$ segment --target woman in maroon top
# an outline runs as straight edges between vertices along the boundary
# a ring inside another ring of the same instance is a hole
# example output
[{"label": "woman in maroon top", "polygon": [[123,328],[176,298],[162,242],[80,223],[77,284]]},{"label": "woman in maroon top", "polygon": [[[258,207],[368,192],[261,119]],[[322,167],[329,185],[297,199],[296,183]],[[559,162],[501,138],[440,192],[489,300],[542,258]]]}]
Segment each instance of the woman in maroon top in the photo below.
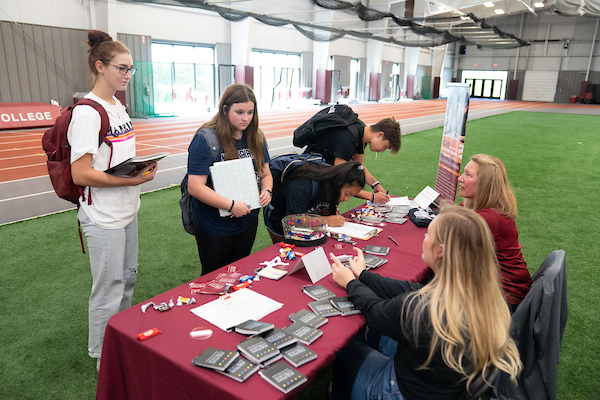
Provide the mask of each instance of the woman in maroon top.
[{"label": "woman in maroon top", "polygon": [[517,215],[517,208],[515,196],[510,186],[504,165],[500,159],[484,154],[477,154],[472,157],[469,163],[465,166],[464,173],[458,178],[459,184],[459,195],[465,199],[462,205],[475,211],[484,218],[491,230],[495,243],[497,256],[501,271],[502,285],[505,299],[513,313],[528,292],[531,285],[531,276],[528,270],[521,251],[521,246],[518,240],[518,233],[515,222]]}]

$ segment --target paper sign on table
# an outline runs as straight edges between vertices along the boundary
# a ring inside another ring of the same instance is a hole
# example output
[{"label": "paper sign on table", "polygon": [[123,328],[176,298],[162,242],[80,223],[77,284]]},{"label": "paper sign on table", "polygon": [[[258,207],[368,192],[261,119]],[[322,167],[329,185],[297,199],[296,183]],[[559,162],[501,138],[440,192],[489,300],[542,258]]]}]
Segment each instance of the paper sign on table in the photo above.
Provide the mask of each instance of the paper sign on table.
[{"label": "paper sign on table", "polygon": [[390,198],[390,200],[387,204],[387,205],[396,206],[410,206],[410,201],[407,196],[402,196],[404,197],[394,197]]},{"label": "paper sign on table", "polygon": [[420,208],[427,208],[434,201],[439,197],[439,193],[437,192],[429,186],[427,186],[415,197],[414,201],[418,204]]},{"label": "paper sign on table", "polygon": [[307,271],[312,283],[315,283],[332,273],[330,262],[321,246],[313,251],[301,257],[293,268],[289,273],[290,275],[304,267]]}]

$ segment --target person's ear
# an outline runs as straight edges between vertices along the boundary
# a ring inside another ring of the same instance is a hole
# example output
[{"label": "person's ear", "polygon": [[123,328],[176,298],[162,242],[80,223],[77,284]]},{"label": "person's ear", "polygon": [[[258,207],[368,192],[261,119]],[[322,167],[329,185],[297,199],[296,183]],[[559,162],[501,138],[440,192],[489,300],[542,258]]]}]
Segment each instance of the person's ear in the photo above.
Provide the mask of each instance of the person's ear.
[{"label": "person's ear", "polygon": [[95,67],[97,71],[100,75],[103,75],[104,73],[104,64],[101,60],[97,60],[95,63]]},{"label": "person's ear", "polygon": [[384,136],[384,132],[382,131],[378,132],[377,131],[376,137],[380,139]]},{"label": "person's ear", "polygon": [[440,243],[436,249],[436,257],[437,259],[441,259],[443,258],[444,248],[444,244],[442,244]]}]

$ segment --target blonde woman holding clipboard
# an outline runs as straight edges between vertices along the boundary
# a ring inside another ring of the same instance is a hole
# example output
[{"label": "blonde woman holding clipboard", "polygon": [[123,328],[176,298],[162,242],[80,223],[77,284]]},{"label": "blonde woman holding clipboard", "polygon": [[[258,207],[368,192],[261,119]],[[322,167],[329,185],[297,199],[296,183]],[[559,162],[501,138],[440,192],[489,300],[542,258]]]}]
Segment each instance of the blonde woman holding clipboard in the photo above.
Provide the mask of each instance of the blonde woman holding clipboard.
[{"label": "blonde woman holding clipboard", "polygon": [[[271,202],[273,182],[269,166],[270,159],[265,138],[259,127],[256,98],[250,87],[240,84],[233,84],[226,89],[221,99],[218,112],[212,119],[201,126],[188,148],[188,191],[193,198],[192,205],[194,220],[194,233],[202,266],[202,276],[250,254],[254,242],[258,224],[259,209],[250,210],[250,205],[238,200],[224,197],[214,191],[210,177],[210,167],[216,162],[244,158],[252,158],[258,181],[260,205],[262,208]],[[232,217],[220,217],[219,208],[231,212]]]}]

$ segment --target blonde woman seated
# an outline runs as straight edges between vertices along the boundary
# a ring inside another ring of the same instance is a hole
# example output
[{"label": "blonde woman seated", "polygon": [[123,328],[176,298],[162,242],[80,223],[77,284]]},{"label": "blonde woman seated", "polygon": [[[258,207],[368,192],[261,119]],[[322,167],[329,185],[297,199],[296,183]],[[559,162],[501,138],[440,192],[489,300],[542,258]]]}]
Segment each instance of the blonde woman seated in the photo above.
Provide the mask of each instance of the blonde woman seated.
[{"label": "blonde woman seated", "polygon": [[401,400],[432,399],[454,399],[486,368],[492,365],[505,372],[514,380],[522,367],[517,348],[510,336],[511,316],[500,289],[493,241],[485,221],[473,211],[462,207],[450,206],[444,208],[429,226],[423,242],[422,258],[436,275],[426,286],[384,277],[366,270],[362,250],[355,248],[357,255],[350,262],[351,269],[344,267],[335,256],[331,254],[334,281],[347,290],[350,300],[360,309],[368,324],[367,332],[338,353],[334,362],[332,393],[333,399],[372,399],[379,398]]},{"label": "blonde woman seated", "polygon": [[529,291],[532,281],[521,251],[521,246],[518,239],[518,232],[515,222],[517,215],[517,208],[515,196],[510,186],[504,165],[500,159],[486,154],[478,154],[473,156],[465,167],[464,172],[459,178],[459,195],[465,199],[461,205],[473,210],[483,217],[490,229],[494,238],[496,253],[500,267],[504,297],[513,313]]}]

